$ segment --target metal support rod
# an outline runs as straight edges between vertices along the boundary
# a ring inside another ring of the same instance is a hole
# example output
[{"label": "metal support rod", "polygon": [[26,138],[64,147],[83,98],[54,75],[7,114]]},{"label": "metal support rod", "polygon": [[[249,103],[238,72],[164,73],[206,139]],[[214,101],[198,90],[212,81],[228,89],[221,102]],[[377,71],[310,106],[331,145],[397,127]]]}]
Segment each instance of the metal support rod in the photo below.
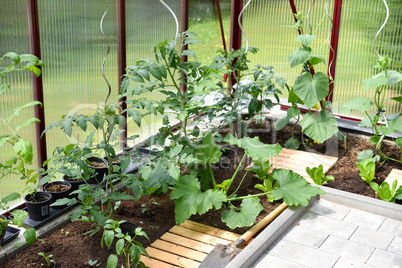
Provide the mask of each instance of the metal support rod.
[{"label": "metal support rod", "polygon": [[[189,1],[187,0],[181,0],[181,8],[180,13],[181,17],[180,19],[181,29],[180,27],[181,32],[184,32],[188,30],[189,25],[189,21],[188,17],[189,13]],[[183,94],[186,90],[186,86],[187,85],[183,84],[181,86],[181,91]],[[183,62],[187,62],[188,61],[188,57],[187,56],[183,56],[182,58]],[[183,46],[183,50],[187,50],[188,49],[188,45],[184,45],[186,46]],[[181,74],[181,76],[185,78],[185,74]]]},{"label": "metal support rod", "polygon": [[[237,50],[241,48],[241,31],[240,26],[238,22],[238,18],[242,9],[243,5],[243,1],[241,0],[232,0],[231,3],[231,17],[230,46],[230,50]],[[236,81],[233,74],[231,74],[230,79],[230,87],[228,88],[232,89],[233,85],[237,82]]]},{"label": "metal support rod", "polygon": [[[38,5],[37,0],[26,0],[27,8],[27,14],[29,34],[30,53],[36,56],[40,59],[41,58],[40,39],[39,25],[38,14]],[[47,160],[46,133],[41,137],[42,132],[45,130],[45,117],[44,106],[41,107],[39,105],[35,105],[34,108],[35,117],[42,122],[35,124],[36,130],[37,160],[38,158],[38,168],[44,168],[43,163]],[[32,72],[33,100],[41,102],[44,105],[43,85],[42,76],[36,77]]]},{"label": "metal support rod", "polygon": [[217,13],[219,21],[220,27],[221,36],[222,40],[223,48],[224,51],[227,51],[226,42],[225,37],[223,24],[222,17],[221,13],[220,2],[219,0],[215,0],[216,7],[217,9]]},{"label": "metal support rod", "polygon": [[[339,32],[341,20],[341,16],[342,0],[335,0],[334,4],[333,19],[333,26],[331,34],[331,40],[330,44],[332,48],[331,50],[330,48],[329,58],[328,62],[332,62],[332,64],[328,66],[328,74],[331,74],[333,80],[335,80],[336,60],[337,56],[337,52],[339,37]],[[333,95],[334,83],[330,83],[329,88],[329,93],[327,97],[326,96],[326,100],[332,102],[333,98]]]},{"label": "metal support rod", "polygon": [[[123,80],[123,75],[125,74],[125,70],[127,66],[126,59],[126,27],[125,4],[125,0],[116,0],[116,20],[117,34],[116,32],[117,38],[117,53],[118,75],[118,95],[120,92],[121,84]],[[127,108],[126,101],[126,97],[124,97],[119,100],[120,104],[120,111],[124,111],[122,115],[124,116],[125,120],[125,124],[121,128],[121,130],[125,130],[120,134],[120,141],[122,142],[120,145],[120,151],[124,151],[127,146],[127,114],[126,110]]]}]

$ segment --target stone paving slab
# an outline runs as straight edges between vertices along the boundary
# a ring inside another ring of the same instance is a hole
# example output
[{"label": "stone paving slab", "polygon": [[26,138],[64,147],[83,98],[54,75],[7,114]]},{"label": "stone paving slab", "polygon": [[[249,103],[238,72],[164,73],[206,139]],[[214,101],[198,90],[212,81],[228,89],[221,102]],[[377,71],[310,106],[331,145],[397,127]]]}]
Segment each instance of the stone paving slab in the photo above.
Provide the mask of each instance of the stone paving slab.
[{"label": "stone paving slab", "polygon": [[[383,268],[402,268],[402,222],[400,205],[385,202],[380,200],[344,192],[324,187],[328,194],[312,202],[309,208],[302,213],[299,218],[293,219],[293,224],[278,238],[274,241],[268,241],[269,236],[265,236],[266,242],[264,251],[254,255],[251,251],[257,243],[261,248],[264,241],[261,242],[259,236],[252,242],[233,260],[233,264],[227,267],[245,268],[254,267],[328,267],[341,268],[345,267],[370,268],[376,267]],[[261,233],[263,237],[265,232],[278,234],[282,232],[268,227]],[[280,224],[287,223],[283,214],[278,217]]]}]

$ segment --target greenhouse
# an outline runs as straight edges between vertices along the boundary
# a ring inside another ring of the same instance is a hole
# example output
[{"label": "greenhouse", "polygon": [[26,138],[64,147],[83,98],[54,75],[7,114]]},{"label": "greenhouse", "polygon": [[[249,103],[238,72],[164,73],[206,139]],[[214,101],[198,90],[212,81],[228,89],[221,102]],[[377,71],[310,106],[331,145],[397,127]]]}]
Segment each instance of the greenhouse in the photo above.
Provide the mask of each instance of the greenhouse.
[{"label": "greenhouse", "polygon": [[0,267],[245,267],[402,267],[402,0],[106,0],[0,0],[0,210]]}]

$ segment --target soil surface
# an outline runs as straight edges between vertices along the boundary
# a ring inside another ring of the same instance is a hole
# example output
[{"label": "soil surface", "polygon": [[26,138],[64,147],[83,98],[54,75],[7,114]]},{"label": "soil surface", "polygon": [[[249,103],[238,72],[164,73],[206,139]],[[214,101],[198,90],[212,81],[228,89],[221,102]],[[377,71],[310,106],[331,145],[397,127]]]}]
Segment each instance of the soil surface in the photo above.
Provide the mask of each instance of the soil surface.
[{"label": "soil surface", "polygon": [[[91,267],[88,261],[97,261],[98,267],[105,267],[108,256],[116,252],[113,244],[110,250],[101,248],[100,242],[101,238],[101,231],[91,237],[83,234],[92,228],[85,222],[73,222],[62,227],[42,240],[38,241],[1,267],[41,267],[41,264],[45,264],[45,259],[37,254],[42,251],[47,256],[53,254],[56,265],[51,267]],[[339,157],[338,162],[328,174],[335,177],[335,181],[329,182],[327,186],[375,198],[375,192],[359,177],[359,171],[356,166],[356,157],[358,152],[370,149],[374,150],[374,146],[365,138],[348,135],[346,144],[333,137],[323,144],[312,143],[312,148],[303,143],[299,149]],[[143,195],[138,202],[130,201],[123,201],[113,217],[117,220],[123,220],[135,223],[148,234],[149,240],[142,238],[137,239],[146,247],[175,225],[174,214],[174,202],[170,199],[168,194],[149,196]],[[286,140],[291,137],[292,127],[288,126],[278,133],[269,121],[262,125],[253,123],[248,124],[249,136],[259,136],[261,141],[268,143],[279,143],[283,145]],[[233,154],[227,153],[223,160],[214,167],[214,175],[219,182],[231,177],[244,152],[240,148]],[[230,231],[220,219],[220,211],[211,211],[204,214],[192,216],[191,220]],[[381,183],[394,168],[402,169],[402,165],[391,162],[376,166],[376,178],[374,182]],[[260,181],[249,173],[239,191],[239,195],[259,193],[253,186]],[[261,203],[265,208],[256,221],[262,218],[281,203],[270,204],[265,198],[261,198]],[[386,142],[383,146],[383,152],[398,159],[398,148]],[[295,128],[294,135],[302,142],[307,143],[302,132]],[[235,189],[244,174],[244,170],[240,170],[237,179],[231,189]],[[233,229],[232,232],[243,233],[251,227]],[[225,129],[221,132],[224,136],[229,130]],[[129,190],[125,192],[132,194]]]}]

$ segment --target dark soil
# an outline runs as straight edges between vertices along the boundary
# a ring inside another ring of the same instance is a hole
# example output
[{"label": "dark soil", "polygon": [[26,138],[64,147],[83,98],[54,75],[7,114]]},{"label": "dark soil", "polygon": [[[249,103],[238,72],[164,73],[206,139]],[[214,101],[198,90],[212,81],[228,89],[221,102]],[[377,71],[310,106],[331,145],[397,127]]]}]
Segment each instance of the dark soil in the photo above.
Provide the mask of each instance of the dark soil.
[{"label": "dark soil", "polygon": [[93,161],[94,162],[90,162],[90,166],[96,168],[103,168],[107,166],[106,164],[101,162],[97,162]]},{"label": "dark soil", "polygon": [[58,184],[54,184],[52,185],[51,185],[47,187],[46,186],[47,191],[55,193],[60,192],[66,191],[66,190],[70,189],[70,186],[66,185]]},{"label": "dark soil", "polygon": [[[91,237],[83,234],[92,228],[86,223],[80,222],[74,222],[66,225],[47,237],[42,242],[38,241],[8,262],[2,267],[41,267],[41,263],[45,263],[44,257],[39,256],[37,252],[44,252],[46,256],[53,253],[56,267],[89,267],[88,260],[98,261],[99,267],[106,267],[106,262],[109,255],[115,252],[114,244],[110,250],[100,248],[101,232]],[[348,135],[346,147],[344,143],[332,138],[324,144],[313,143],[313,148],[303,144],[299,149],[339,157],[338,162],[328,174],[335,177],[335,181],[329,182],[327,186],[367,196],[375,197],[374,191],[359,177],[359,171],[356,166],[356,154],[362,150],[375,149],[368,140]],[[123,201],[113,217],[117,220],[124,220],[135,223],[147,233],[150,240],[142,238],[137,239],[146,247],[175,225],[174,214],[174,202],[169,199],[169,193],[163,195],[153,196],[142,196],[138,202],[130,201]],[[282,145],[291,135],[292,128],[288,126],[280,132],[276,131],[269,122],[262,127],[258,124],[252,123],[248,126],[250,136],[259,136],[264,143],[274,143],[278,142]],[[242,148],[232,157],[226,156],[214,169],[215,176],[219,182],[229,178],[233,173],[243,154]],[[229,230],[220,219],[220,211],[210,211],[204,214],[192,216],[191,220],[219,228]],[[376,167],[376,182],[380,184],[394,168],[402,169],[402,164],[387,163]],[[259,192],[253,186],[260,181],[248,173],[243,186],[239,191],[239,195],[245,195]],[[263,197],[261,203],[266,209],[258,216],[259,220],[281,203],[271,204]],[[388,144],[383,144],[383,151],[398,159],[398,148]],[[296,129],[295,136],[301,141],[306,142],[302,132]],[[244,233],[249,227],[235,229],[230,231]],[[239,170],[238,179],[234,184],[238,183],[245,171]],[[238,185],[233,185],[231,189],[235,189]],[[226,135],[228,130],[221,132]],[[246,166],[250,161],[245,161]],[[132,194],[129,190],[125,192]]]}]

